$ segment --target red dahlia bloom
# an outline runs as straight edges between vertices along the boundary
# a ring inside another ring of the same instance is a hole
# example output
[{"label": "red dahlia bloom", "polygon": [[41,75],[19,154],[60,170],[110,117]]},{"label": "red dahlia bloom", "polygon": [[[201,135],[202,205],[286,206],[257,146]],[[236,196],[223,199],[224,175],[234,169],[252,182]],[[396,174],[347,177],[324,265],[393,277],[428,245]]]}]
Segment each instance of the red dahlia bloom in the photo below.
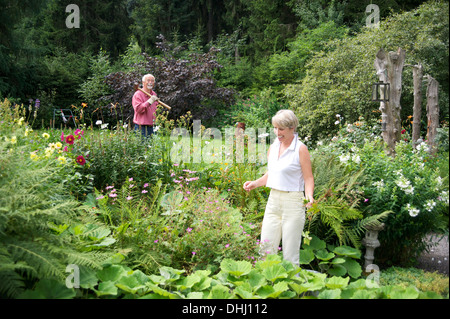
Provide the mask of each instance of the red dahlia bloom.
[{"label": "red dahlia bloom", "polygon": [[76,162],[81,165],[83,165],[81,166],[85,165],[86,161],[84,157],[80,155],[80,156],[77,157]]},{"label": "red dahlia bloom", "polygon": [[71,144],[69,145],[73,145],[75,138],[73,135],[70,135],[66,137],[66,143]]}]

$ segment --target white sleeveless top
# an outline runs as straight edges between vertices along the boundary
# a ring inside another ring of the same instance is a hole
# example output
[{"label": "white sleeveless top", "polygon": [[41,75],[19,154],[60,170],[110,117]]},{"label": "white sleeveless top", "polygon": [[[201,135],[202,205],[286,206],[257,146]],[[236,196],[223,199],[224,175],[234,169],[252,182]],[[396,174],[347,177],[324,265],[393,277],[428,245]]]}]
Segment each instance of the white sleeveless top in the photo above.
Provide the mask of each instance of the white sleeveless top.
[{"label": "white sleeveless top", "polygon": [[268,177],[266,187],[283,191],[304,191],[304,181],[299,156],[299,148],[303,143],[298,139],[298,135],[295,134],[290,146],[283,152],[279,158],[278,157],[281,143],[277,138],[271,146],[268,161]]}]

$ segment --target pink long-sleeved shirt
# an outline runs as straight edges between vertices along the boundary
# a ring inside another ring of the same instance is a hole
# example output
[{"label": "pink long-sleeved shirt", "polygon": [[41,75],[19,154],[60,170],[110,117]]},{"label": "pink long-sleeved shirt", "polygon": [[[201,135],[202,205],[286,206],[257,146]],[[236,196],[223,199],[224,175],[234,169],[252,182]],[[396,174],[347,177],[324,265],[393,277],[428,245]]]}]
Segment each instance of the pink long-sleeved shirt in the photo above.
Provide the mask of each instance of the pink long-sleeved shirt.
[{"label": "pink long-sleeved shirt", "polygon": [[[138,90],[137,90],[133,96],[132,100],[132,104],[134,109],[134,114],[133,123],[140,125],[152,125],[154,124],[156,109],[158,104],[157,100],[151,105],[147,102],[149,98],[146,94]],[[150,95],[157,95],[153,90]]]}]

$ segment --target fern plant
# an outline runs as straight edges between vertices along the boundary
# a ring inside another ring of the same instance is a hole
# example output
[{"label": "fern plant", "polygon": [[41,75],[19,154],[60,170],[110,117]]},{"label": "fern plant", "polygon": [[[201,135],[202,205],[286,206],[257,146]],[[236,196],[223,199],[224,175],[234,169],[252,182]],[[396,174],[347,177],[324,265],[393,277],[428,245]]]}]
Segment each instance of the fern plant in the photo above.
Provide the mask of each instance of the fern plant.
[{"label": "fern plant", "polygon": [[356,172],[347,170],[341,166],[339,162],[335,156],[328,154],[317,154],[313,159],[313,174],[315,178],[316,201],[307,213],[306,218],[305,230],[309,233],[313,233],[328,242],[335,240],[340,245],[350,245],[356,248],[361,248],[361,242],[362,235],[368,227],[379,225],[383,219],[392,212],[388,211],[379,214],[364,218],[363,214],[358,208],[359,203],[364,199],[362,193],[359,189],[359,185],[363,182],[364,175],[364,171],[360,170]]},{"label": "fern plant", "polygon": [[26,147],[20,147],[12,148],[10,143],[0,142],[0,273],[0,296],[10,298],[18,297],[25,287],[32,286],[38,279],[51,277],[61,281],[68,276],[65,272],[66,266],[70,264],[100,268],[102,261],[106,259],[108,255],[100,252],[79,252],[72,242],[72,238],[60,236],[49,228],[50,224],[59,225],[72,223],[77,217],[76,208],[78,204],[67,195],[58,172],[59,168],[51,161],[36,162],[30,159]]}]

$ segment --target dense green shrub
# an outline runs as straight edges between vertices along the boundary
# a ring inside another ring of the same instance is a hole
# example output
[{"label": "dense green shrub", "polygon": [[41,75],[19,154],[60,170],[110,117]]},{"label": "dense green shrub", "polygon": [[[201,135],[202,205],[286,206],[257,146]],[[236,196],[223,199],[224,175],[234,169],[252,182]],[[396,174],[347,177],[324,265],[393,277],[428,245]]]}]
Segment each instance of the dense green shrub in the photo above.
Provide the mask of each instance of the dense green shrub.
[{"label": "dense green shrub", "polygon": [[[397,143],[395,157],[386,155],[384,143],[377,133],[380,127],[361,120],[344,126],[336,137],[318,148],[320,156],[333,156],[351,175],[363,171],[357,186],[352,190],[359,193],[358,209],[364,212],[365,217],[372,216],[388,211],[392,211],[385,221],[386,227],[380,234],[381,247],[377,249],[378,263],[409,264],[422,252],[427,248],[427,243],[422,241],[429,232],[444,232],[448,224],[448,173],[440,169],[439,159],[442,155],[437,158],[430,157],[426,143],[420,144],[415,150],[409,142],[403,140]],[[403,137],[408,140],[407,136]],[[331,176],[333,178],[333,170]]]},{"label": "dense green shrub", "polygon": [[381,248],[377,252],[379,259],[386,263],[401,264],[407,264],[427,248],[427,243],[423,240],[427,234],[442,231],[447,224],[444,218],[443,211],[448,209],[448,177],[441,178],[437,166],[427,152],[427,147],[424,142],[414,151],[409,143],[402,141],[396,145],[396,156],[393,158],[386,155],[383,143],[369,142],[357,153],[365,169],[366,181],[363,188],[365,196],[369,199],[363,209],[369,215],[379,213],[384,210],[391,210],[395,212],[386,219],[386,229],[380,233]]},{"label": "dense green shrub", "polygon": [[[348,37],[340,40],[332,41],[327,44],[329,48],[327,52],[320,52],[315,55],[306,66],[306,75],[301,83],[288,85],[284,91],[287,99],[299,118],[301,135],[305,136],[309,135],[315,140],[335,133],[339,128],[334,124],[336,120],[335,115],[340,113],[349,123],[354,122],[361,116],[367,119],[378,117],[377,113],[371,112],[379,106],[370,100],[371,84],[378,80],[373,64],[378,50],[383,47],[387,51],[396,51],[400,47],[406,51],[406,64],[413,64],[422,63],[427,73],[438,79],[440,84],[439,93],[440,105],[448,105],[448,65],[449,29],[448,2],[440,1],[430,1],[412,11],[394,15],[381,22],[379,28],[367,28],[353,37]],[[413,97],[413,78],[411,68],[405,67],[402,86],[402,117],[412,115]],[[448,108],[441,108],[441,118],[448,118]]]}]

